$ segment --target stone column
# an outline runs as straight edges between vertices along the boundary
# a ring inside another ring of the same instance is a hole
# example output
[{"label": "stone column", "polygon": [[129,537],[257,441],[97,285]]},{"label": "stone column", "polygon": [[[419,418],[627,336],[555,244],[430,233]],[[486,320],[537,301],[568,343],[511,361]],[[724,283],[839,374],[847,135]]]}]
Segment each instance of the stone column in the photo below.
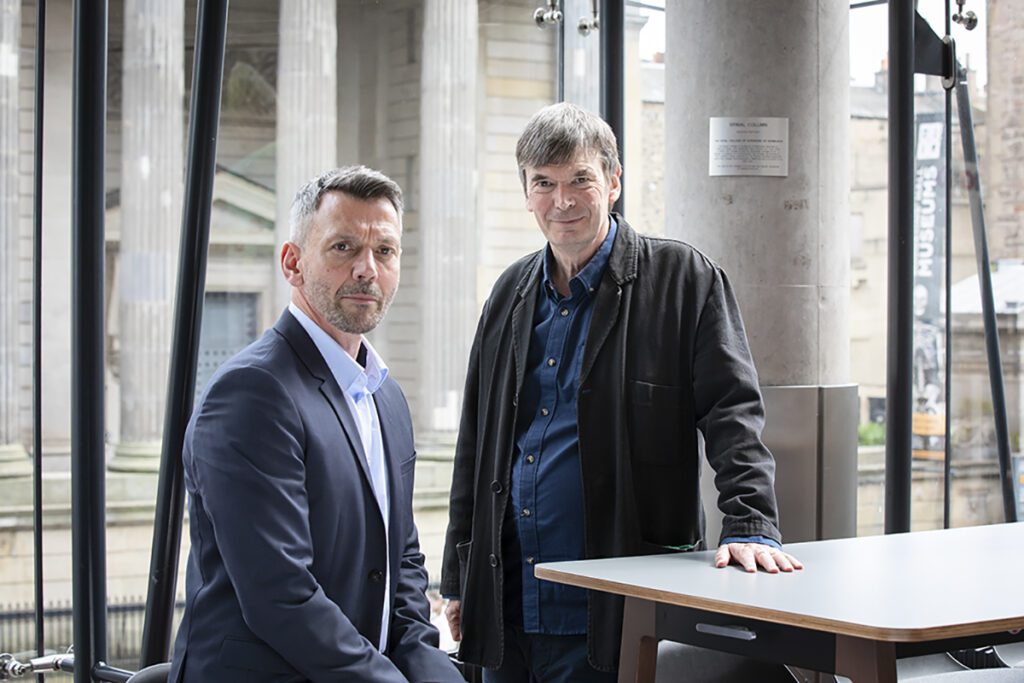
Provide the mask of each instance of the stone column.
[{"label": "stone column", "polygon": [[[337,21],[336,0],[283,0],[280,4],[277,92],[276,188],[278,246],[289,238],[288,214],[294,195],[301,185],[321,172],[336,165],[337,153]],[[286,307],[292,290],[278,270],[275,251],[275,301],[278,308]]]},{"label": "stone column", "polygon": [[[827,498],[817,510],[855,515],[856,388],[849,383],[849,300],[848,179],[849,66],[848,5],[827,0],[768,0],[752,3],[745,0],[681,0],[666,7],[666,233],[695,245],[724,267],[736,291],[766,401],[768,420],[765,441],[777,453],[779,499],[786,505],[809,505],[797,513],[783,509],[783,532],[790,538],[852,534],[855,530],[846,517],[834,528],[828,518],[815,521],[815,502]],[[789,120],[787,177],[709,176],[709,119],[713,117],[783,117]],[[826,475],[815,477],[817,472],[848,474],[850,489],[837,493],[820,490]],[[812,463],[794,466],[786,444],[808,445]],[[794,534],[785,527],[799,522],[800,515],[812,520],[811,529]],[[811,481],[805,496],[786,489],[797,481]],[[771,434],[782,435],[784,443],[768,443]],[[838,456],[833,465],[820,458]],[[830,450],[833,438],[841,445]]]},{"label": "stone column", "polygon": [[425,0],[421,89],[420,196],[420,283],[422,338],[419,348],[420,382],[418,423],[421,430],[453,432],[458,426],[466,366],[476,318],[476,275],[478,222],[476,210],[477,124],[478,14],[477,3],[460,0]]},{"label": "stone column", "polygon": [[19,208],[18,203],[19,181],[18,160],[19,138],[18,78],[19,74],[20,0],[0,0],[0,477],[29,474],[32,470],[24,447],[21,442],[19,406],[18,339]]},{"label": "stone column", "polygon": [[120,389],[120,437],[110,469],[125,471],[158,471],[165,409],[183,192],[184,6],[183,0],[125,0],[122,99],[121,241],[117,265],[119,330],[118,349]]}]

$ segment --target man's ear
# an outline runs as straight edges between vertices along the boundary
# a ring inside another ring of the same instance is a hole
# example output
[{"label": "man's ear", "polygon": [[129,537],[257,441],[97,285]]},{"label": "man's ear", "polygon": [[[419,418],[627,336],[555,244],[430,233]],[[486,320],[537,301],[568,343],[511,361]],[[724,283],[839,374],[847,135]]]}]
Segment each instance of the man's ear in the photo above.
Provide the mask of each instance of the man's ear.
[{"label": "man's ear", "polygon": [[612,175],[610,179],[609,206],[609,210],[613,206],[621,194],[621,176],[622,170],[620,165]]},{"label": "man's ear", "polygon": [[280,265],[282,273],[286,281],[293,287],[301,287],[304,281],[300,263],[301,253],[300,247],[292,241],[286,241],[281,248],[280,259]]}]

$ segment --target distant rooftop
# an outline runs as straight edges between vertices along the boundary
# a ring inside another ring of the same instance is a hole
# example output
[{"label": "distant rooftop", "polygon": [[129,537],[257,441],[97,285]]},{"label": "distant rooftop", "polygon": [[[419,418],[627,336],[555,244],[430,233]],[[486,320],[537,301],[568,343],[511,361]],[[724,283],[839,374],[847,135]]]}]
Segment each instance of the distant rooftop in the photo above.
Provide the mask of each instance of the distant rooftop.
[{"label": "distant rooftop", "polygon": [[[995,262],[992,267],[992,278],[993,296],[996,313],[1024,313],[1024,261],[1017,259],[1006,259]],[[981,314],[982,308],[978,275],[973,275],[953,285],[951,295],[953,313]]]}]

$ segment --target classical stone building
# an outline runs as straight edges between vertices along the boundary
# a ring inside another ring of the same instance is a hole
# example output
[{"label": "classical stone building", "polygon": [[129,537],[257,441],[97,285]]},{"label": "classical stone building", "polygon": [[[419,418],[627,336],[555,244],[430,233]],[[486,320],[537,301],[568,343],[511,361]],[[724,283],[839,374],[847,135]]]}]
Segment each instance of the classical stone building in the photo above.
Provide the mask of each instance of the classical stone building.
[{"label": "classical stone building", "polygon": [[[387,0],[233,0],[230,10],[198,386],[226,359],[274,322],[288,296],[277,266],[277,249],[287,234],[286,210],[298,185],[327,167],[358,162],[382,170],[403,185],[406,203],[402,286],[388,317],[372,338],[407,394],[416,424],[420,455],[417,510],[434,579],[446,515],[450,462],[472,332],[492,282],[509,262],[544,243],[524,205],[513,154],[515,139],[531,113],[556,99],[554,32],[534,25],[534,0]],[[106,175],[107,199],[106,386],[110,584],[111,595],[141,595],[145,592],[153,495],[163,422],[181,215],[185,143],[195,8],[182,0],[116,0],[110,3]],[[27,482],[31,438],[32,164],[35,4],[30,0],[0,2],[0,252],[0,475]],[[43,453],[48,548],[46,569],[48,600],[70,598],[69,536],[70,350],[71,0],[47,3],[43,241]],[[30,488],[24,485],[2,503],[5,523],[0,579],[5,600],[31,595]],[[597,107],[597,35],[572,34],[565,69],[576,74],[566,96]],[[589,0],[565,2],[569,16],[589,14]],[[642,22],[632,10],[628,37],[634,48]],[[630,124],[639,146],[639,117],[631,112]]]}]

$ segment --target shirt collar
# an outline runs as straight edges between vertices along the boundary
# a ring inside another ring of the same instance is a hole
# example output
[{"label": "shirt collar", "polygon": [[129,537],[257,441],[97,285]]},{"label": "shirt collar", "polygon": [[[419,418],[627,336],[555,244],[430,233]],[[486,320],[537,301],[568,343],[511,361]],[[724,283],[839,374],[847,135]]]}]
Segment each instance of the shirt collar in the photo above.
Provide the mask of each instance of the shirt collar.
[{"label": "shirt collar", "polygon": [[[589,292],[596,291],[610,256],[617,230],[617,224],[614,217],[609,216],[609,232],[598,250],[582,269],[569,282],[570,290],[574,295],[577,291]],[[556,291],[550,277],[551,262],[553,258],[549,244],[545,249],[545,256],[543,260],[543,283],[546,291],[550,294]]]},{"label": "shirt collar", "polygon": [[375,393],[388,377],[388,369],[383,360],[365,337],[360,341],[365,352],[365,368],[354,359],[326,332],[293,303],[289,303],[288,310],[304,328],[323,357],[334,378],[342,390],[354,400],[359,400],[363,395]]}]

